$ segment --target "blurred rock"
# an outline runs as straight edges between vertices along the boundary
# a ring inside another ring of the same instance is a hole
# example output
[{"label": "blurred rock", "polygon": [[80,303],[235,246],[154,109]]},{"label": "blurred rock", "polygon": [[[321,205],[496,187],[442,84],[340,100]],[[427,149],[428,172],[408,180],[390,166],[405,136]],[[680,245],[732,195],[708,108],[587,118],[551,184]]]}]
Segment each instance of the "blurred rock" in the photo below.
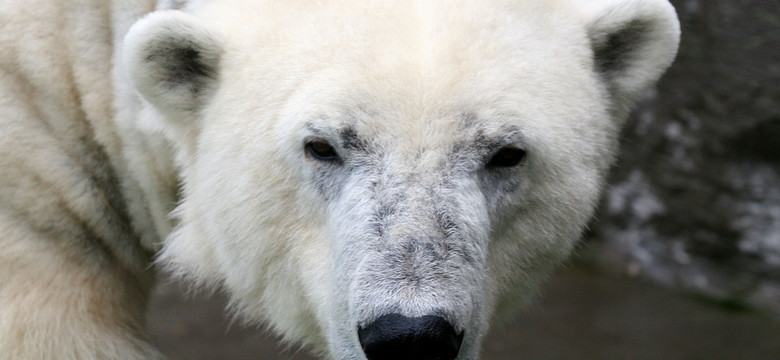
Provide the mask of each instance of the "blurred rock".
[{"label": "blurred rock", "polygon": [[631,274],[644,276],[668,285],[690,289],[733,302],[780,310],[780,1],[750,0],[673,0],[682,21],[683,36],[678,59],[653,93],[628,122],[623,134],[621,158],[613,172],[592,232],[586,256],[594,256],[599,261],[619,266]]}]

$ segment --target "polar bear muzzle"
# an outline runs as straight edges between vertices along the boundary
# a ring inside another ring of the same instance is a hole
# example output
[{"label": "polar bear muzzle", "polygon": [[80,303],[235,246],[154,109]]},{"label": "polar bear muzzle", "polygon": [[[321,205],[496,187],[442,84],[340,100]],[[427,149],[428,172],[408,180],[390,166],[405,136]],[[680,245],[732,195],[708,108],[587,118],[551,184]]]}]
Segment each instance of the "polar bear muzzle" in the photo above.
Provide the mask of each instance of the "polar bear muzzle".
[{"label": "polar bear muzzle", "polygon": [[435,359],[452,360],[456,358],[463,339],[463,332],[458,334],[450,323],[442,317],[430,315],[419,317],[408,317],[398,314],[389,314],[381,317],[365,327],[358,329],[359,339],[368,360],[415,359]]}]

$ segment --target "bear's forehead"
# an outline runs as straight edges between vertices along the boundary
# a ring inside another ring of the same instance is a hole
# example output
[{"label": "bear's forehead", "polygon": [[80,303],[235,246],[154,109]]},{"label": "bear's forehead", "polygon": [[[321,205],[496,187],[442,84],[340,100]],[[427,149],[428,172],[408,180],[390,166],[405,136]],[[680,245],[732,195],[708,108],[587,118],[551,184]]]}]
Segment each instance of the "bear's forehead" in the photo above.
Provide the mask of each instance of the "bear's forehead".
[{"label": "bear's forehead", "polygon": [[[530,64],[532,59],[546,58],[557,61],[564,57],[549,56],[549,50],[562,46],[567,47],[567,58],[573,58],[577,50],[570,46],[578,43],[585,50],[588,44],[584,40],[582,24],[577,23],[577,15],[566,16],[571,7],[557,6],[560,1],[543,0],[515,1],[493,1],[489,5],[480,0],[422,1],[328,1],[323,2],[291,1],[286,2],[233,0],[224,5],[221,1],[207,2],[197,11],[201,17],[212,18],[234,44],[236,49],[260,55],[296,57],[296,61],[314,67],[330,63],[343,63],[352,66],[369,66],[374,69],[401,67],[414,67],[422,74],[434,76],[453,67],[463,71],[491,60],[491,65],[524,62]],[[550,67],[550,63],[539,61],[536,65]]]},{"label": "bear's forehead", "polygon": [[[212,18],[226,36],[224,69],[235,73],[234,79],[273,79],[276,83],[258,88],[276,88],[307,83],[315,76],[329,77],[328,86],[339,84],[371,92],[370,96],[401,104],[410,110],[418,101],[428,108],[448,107],[460,97],[473,104],[482,100],[496,103],[510,97],[515,103],[521,96],[530,103],[539,102],[534,96],[574,98],[579,92],[571,86],[593,87],[595,80],[591,65],[592,51],[577,16],[546,8],[554,6],[561,1],[498,1],[487,6],[483,1],[401,1],[253,2],[234,0],[238,5],[209,2],[198,11],[200,16]],[[225,81],[233,85],[241,81]]]},{"label": "bear's forehead", "polygon": [[[226,4],[211,2],[198,11],[199,15],[213,19],[227,36],[226,55],[222,65],[223,92],[233,100],[214,104],[250,104],[253,114],[241,118],[264,119],[285,118],[281,125],[287,134],[295,133],[306,123],[318,124],[336,134],[349,128],[358,136],[393,147],[415,151],[426,148],[442,149],[464,141],[474,141],[477,133],[463,123],[481,123],[485,138],[499,138],[500,130],[510,126],[534,142],[546,141],[553,128],[557,137],[570,136],[565,145],[573,148],[591,146],[604,130],[605,105],[603,89],[592,67],[592,52],[576,15],[569,9],[544,9],[563,2],[538,0],[497,2],[488,6],[480,1],[419,2],[415,1],[329,2],[254,2],[230,0]],[[281,104],[281,114],[267,111]],[[230,1],[241,3],[231,7]]]}]

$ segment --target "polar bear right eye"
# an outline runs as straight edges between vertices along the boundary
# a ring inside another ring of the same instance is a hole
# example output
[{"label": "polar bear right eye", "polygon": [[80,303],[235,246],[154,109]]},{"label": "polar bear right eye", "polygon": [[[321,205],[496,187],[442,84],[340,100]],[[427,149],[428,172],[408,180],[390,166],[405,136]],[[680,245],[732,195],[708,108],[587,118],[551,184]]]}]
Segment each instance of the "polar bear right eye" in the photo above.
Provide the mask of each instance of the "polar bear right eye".
[{"label": "polar bear right eye", "polygon": [[306,143],[305,148],[307,153],[313,158],[320,161],[327,162],[335,162],[340,161],[340,157],[336,151],[327,141],[317,140]]}]

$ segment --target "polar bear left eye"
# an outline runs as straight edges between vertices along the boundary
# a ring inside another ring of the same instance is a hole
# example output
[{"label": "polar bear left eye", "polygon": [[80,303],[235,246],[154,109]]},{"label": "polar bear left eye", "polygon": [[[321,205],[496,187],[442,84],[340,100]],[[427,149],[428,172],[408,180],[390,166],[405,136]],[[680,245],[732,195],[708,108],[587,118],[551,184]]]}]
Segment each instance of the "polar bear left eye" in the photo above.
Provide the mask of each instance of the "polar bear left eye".
[{"label": "polar bear left eye", "polygon": [[487,163],[485,167],[492,168],[513,167],[522,164],[525,158],[526,154],[525,150],[519,148],[513,147],[504,147],[495,153]]},{"label": "polar bear left eye", "polygon": [[340,160],[339,156],[335,149],[326,141],[317,140],[306,143],[305,148],[308,154],[315,159],[326,162],[335,162]]}]

